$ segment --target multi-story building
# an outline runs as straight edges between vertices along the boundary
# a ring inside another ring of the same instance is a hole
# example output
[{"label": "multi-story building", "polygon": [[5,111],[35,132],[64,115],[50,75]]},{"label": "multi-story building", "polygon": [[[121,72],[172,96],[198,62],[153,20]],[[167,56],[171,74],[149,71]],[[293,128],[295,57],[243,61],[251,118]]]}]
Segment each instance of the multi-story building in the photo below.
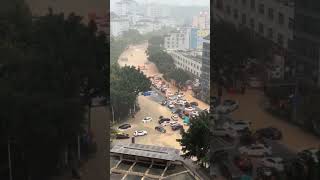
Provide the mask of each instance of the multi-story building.
[{"label": "multi-story building", "polygon": [[203,42],[205,41],[204,38],[210,34],[210,29],[198,29],[197,34],[197,49],[202,49],[203,47]]},{"label": "multi-story building", "polygon": [[146,8],[146,15],[149,17],[155,18],[162,17],[163,15],[163,11],[162,6],[161,6],[154,4],[148,4]]},{"label": "multi-story building", "polygon": [[192,27],[194,27],[200,29],[210,29],[210,14],[206,11],[202,12],[200,12],[198,16],[194,16],[192,22]]},{"label": "multi-story building", "polygon": [[131,15],[135,15],[137,11],[138,7],[138,3],[136,1],[132,0],[120,0],[120,1],[116,3],[116,11],[117,15],[124,16]]},{"label": "multi-story building", "polygon": [[168,34],[164,37],[164,47],[169,50],[183,50],[190,49],[190,40],[191,28],[182,28],[184,29],[177,30],[172,32]]},{"label": "multi-story building", "polygon": [[293,41],[289,44],[290,50],[290,62],[292,59],[292,66],[295,70],[297,76],[309,81],[314,84],[320,85],[320,0],[295,0],[295,13],[294,36]]},{"label": "multi-story building", "polygon": [[192,73],[195,77],[200,78],[201,74],[201,69],[202,65],[201,61],[201,57],[198,53],[194,51],[174,50],[172,51],[167,51],[172,57],[174,59],[174,63],[176,67]]},{"label": "multi-story building", "polygon": [[[213,13],[215,21],[223,20],[231,23],[238,27],[246,28],[252,31],[254,35],[273,42],[274,48],[273,54],[282,57],[283,61],[287,62],[282,64],[287,64],[288,44],[293,38],[294,7],[294,3],[292,3],[292,0],[214,0],[214,5]],[[285,67],[281,67],[282,71],[284,71]]]},{"label": "multi-story building", "polygon": [[209,99],[210,95],[210,35],[208,35],[208,36],[204,38],[202,54],[202,64],[200,80],[201,90],[201,99],[204,99],[202,100],[207,101]]},{"label": "multi-story building", "polygon": [[112,18],[110,22],[111,36],[112,36],[116,37],[122,35],[123,32],[128,31],[130,26],[129,25],[129,20],[127,19],[117,18],[113,18],[113,20]]},{"label": "multi-story building", "polygon": [[198,38],[197,33],[198,29],[196,28],[191,28],[190,37],[190,47],[191,49],[195,49],[197,48],[197,44]]}]

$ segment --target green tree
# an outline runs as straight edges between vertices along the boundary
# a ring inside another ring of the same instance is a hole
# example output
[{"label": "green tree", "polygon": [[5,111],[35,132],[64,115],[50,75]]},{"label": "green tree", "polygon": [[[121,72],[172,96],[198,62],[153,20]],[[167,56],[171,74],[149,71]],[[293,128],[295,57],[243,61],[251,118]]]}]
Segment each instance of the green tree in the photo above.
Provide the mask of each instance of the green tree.
[{"label": "green tree", "polygon": [[136,103],[136,99],[139,93],[145,91],[150,90],[151,82],[143,73],[132,66],[131,67],[127,66],[120,68],[116,63],[111,67],[110,82],[110,91],[111,103],[113,107],[115,113],[116,119],[128,115],[129,111],[134,105]]},{"label": "green tree", "polygon": [[205,112],[202,112],[198,117],[191,119],[189,129],[185,132],[182,133],[182,138],[177,140],[180,144],[182,146],[182,150],[184,153],[182,156],[185,158],[189,158],[196,157],[197,159],[197,163],[203,166],[209,161],[208,156],[208,154],[210,150],[210,146],[211,134],[210,127],[213,123],[209,120],[211,119],[209,113]]},{"label": "green tree", "polygon": [[191,80],[192,80],[192,75],[186,71],[182,69],[178,68],[177,68],[173,70],[169,72],[168,72],[167,76],[170,80],[171,79],[175,80],[179,88],[180,87],[182,86],[185,85],[186,81]]}]

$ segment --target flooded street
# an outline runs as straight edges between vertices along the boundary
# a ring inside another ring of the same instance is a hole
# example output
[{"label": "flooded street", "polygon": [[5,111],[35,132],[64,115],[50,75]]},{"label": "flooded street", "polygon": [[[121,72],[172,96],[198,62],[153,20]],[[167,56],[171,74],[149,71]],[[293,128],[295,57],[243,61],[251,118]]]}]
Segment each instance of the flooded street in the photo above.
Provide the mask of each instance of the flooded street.
[{"label": "flooded street", "polygon": [[283,139],[280,141],[284,144],[290,149],[296,152],[305,149],[315,147],[315,148],[319,147],[320,143],[320,138],[304,130],[298,126],[286,121],[273,116],[269,113],[265,111],[263,107],[264,99],[264,95],[262,91],[251,89],[253,90],[248,89],[244,95],[238,94],[228,94],[224,93],[223,99],[229,99],[227,98],[233,99],[239,101],[239,109],[232,114],[232,117],[237,120],[244,120],[251,121],[252,123],[253,130],[266,127],[271,126],[275,127],[282,131],[283,135]]},{"label": "flooded street", "polygon": [[[309,133],[297,126],[273,116],[263,109],[264,93],[258,90],[248,89],[244,95],[238,94],[230,94],[224,93],[224,99],[233,99],[239,101],[240,108],[232,114],[233,119],[251,121],[252,123],[253,130],[265,127],[272,126],[277,128],[283,132],[283,139],[280,141],[292,150],[296,152],[308,148],[315,147],[319,147],[320,143],[320,138],[310,133]],[[167,133],[161,134],[155,131],[154,127],[159,124],[157,122],[159,116],[161,115],[165,117],[171,117],[171,112],[167,108],[152,100],[151,97],[139,97],[138,101],[141,108],[134,119],[130,119],[129,122],[134,126],[128,131],[131,136],[134,130],[147,130],[149,134],[146,136],[136,138],[136,142],[139,143],[168,146],[180,149],[181,148],[176,141],[180,136],[179,132],[173,132],[170,127],[166,127]],[[148,46],[146,42],[145,44],[131,46],[121,55],[120,59],[125,57],[129,59],[126,61],[119,60],[120,66],[131,65],[136,67],[145,65],[146,70],[142,70],[148,77],[159,73],[155,65],[147,60],[145,52]],[[199,103],[199,108],[204,109],[209,108],[209,105],[193,97],[191,91],[185,92],[187,101],[195,101]],[[143,124],[141,120],[147,116],[153,117],[153,121],[149,123]],[[170,88],[172,92],[178,90],[170,84]]]}]

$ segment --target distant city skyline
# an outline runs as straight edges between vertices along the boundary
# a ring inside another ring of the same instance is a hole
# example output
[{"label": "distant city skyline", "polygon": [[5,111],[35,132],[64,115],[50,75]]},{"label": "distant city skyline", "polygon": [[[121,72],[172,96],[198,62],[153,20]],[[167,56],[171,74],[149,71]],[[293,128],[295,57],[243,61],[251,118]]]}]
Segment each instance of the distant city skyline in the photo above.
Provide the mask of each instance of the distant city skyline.
[{"label": "distant city skyline", "polygon": [[[210,7],[210,0],[160,0],[162,1],[156,0],[134,0],[140,4],[145,4],[146,2],[151,3],[155,3],[164,4],[180,6],[205,6]],[[111,0],[110,3],[110,7],[112,11],[115,7],[115,3],[121,0]]]}]

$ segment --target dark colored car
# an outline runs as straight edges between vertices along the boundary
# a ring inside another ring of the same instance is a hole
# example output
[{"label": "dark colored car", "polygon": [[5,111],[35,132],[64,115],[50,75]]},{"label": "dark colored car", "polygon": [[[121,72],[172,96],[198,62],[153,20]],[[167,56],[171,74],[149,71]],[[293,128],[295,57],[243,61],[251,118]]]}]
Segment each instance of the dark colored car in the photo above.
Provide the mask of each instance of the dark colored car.
[{"label": "dark colored car", "polygon": [[247,172],[251,172],[253,168],[253,166],[252,162],[250,158],[246,158],[239,156],[238,156],[234,158],[234,164],[242,171]]},{"label": "dark colored car", "polygon": [[168,118],[163,118],[159,120],[158,123],[161,124],[165,121],[172,121]]},{"label": "dark colored car", "polygon": [[186,108],[191,106],[190,103],[186,102],[185,105]]},{"label": "dark colored car", "polygon": [[131,128],[131,125],[129,124],[125,124],[121,125],[117,128],[122,129],[126,129]]},{"label": "dark colored car", "polygon": [[183,129],[183,126],[181,124],[177,124],[171,127],[173,131],[180,130],[178,129]]},{"label": "dark colored car", "polygon": [[281,131],[275,128],[271,127],[267,127],[267,128],[260,129],[256,131],[255,136],[258,138],[265,138],[275,140],[280,140],[282,138],[282,134]]},{"label": "dark colored car", "polygon": [[166,130],[161,126],[156,126],[155,129],[156,130],[162,133],[166,133]]},{"label": "dark colored car", "polygon": [[193,106],[198,106],[198,103],[196,102],[190,102],[190,105]]},{"label": "dark colored car", "polygon": [[165,106],[167,103],[167,101],[165,100],[163,101],[162,101],[161,105]]},{"label": "dark colored car", "polygon": [[129,134],[122,133],[118,133],[117,135],[116,133],[116,139],[126,139],[130,138],[129,135]]}]

